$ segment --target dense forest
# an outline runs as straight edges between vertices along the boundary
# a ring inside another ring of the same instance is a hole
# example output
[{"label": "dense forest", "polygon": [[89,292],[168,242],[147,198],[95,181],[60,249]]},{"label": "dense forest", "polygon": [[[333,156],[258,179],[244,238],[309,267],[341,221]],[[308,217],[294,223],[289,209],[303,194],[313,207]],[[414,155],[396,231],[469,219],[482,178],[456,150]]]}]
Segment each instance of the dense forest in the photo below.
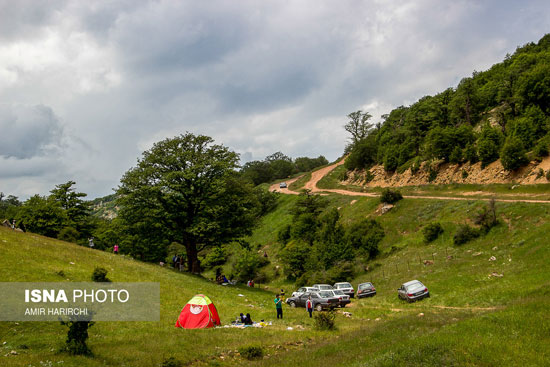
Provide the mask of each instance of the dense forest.
[{"label": "dense forest", "polygon": [[345,165],[349,170],[367,169],[376,164],[384,165],[387,172],[402,172],[409,168],[415,173],[425,161],[432,162],[441,161],[455,163],[476,162],[480,161],[483,167],[500,158],[505,169],[512,171],[534,159],[540,159],[548,155],[550,139],[550,34],[546,34],[537,44],[530,43],[518,48],[512,56],[508,54],[503,62],[493,65],[489,70],[481,72],[474,71],[472,76],[462,79],[456,88],[449,88],[434,96],[425,96],[409,107],[401,106],[382,116],[383,122],[374,126],[370,123],[371,115],[367,112],[358,111],[348,115],[350,120],[344,128],[352,134],[352,141],[345,151],[350,154]]}]

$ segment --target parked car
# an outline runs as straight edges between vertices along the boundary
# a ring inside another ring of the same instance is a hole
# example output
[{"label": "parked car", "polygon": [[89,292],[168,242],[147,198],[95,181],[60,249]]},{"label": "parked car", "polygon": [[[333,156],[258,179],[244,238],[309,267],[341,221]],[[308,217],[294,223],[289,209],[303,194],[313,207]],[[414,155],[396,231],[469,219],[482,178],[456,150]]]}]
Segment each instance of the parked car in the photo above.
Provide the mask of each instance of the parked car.
[{"label": "parked car", "polygon": [[336,289],[342,290],[345,294],[352,298],[354,297],[354,289],[352,285],[348,282],[337,282],[339,283],[335,283],[333,288]]},{"label": "parked car", "polygon": [[316,311],[321,311],[325,309],[331,309],[335,308],[339,306],[339,299],[333,296],[330,292],[324,291],[316,291],[314,292],[306,292],[299,296],[295,297],[291,297],[286,300],[286,303],[292,307],[305,307],[306,302],[309,296],[311,296],[313,307]]},{"label": "parked car", "polygon": [[366,282],[358,285],[357,296],[360,300],[360,298],[369,297],[376,295],[376,290],[374,286],[371,282]]},{"label": "parked car", "polygon": [[310,287],[301,287],[296,291],[292,293],[292,297],[300,296],[301,295],[306,292],[312,292],[317,290],[316,288]]},{"label": "parked car", "polygon": [[280,183],[279,187],[282,189],[283,188],[287,188],[287,183],[285,182],[281,182],[283,183]]},{"label": "parked car", "polygon": [[398,290],[398,297],[407,301],[411,302],[425,298],[430,297],[429,291],[426,286],[417,280],[413,280],[403,284]]},{"label": "parked car", "polygon": [[334,289],[331,285],[327,284],[314,284],[312,287],[316,289],[321,291],[324,290],[332,290]]},{"label": "parked car", "polygon": [[324,292],[330,292],[334,295],[333,296],[339,299],[339,307],[344,307],[351,302],[349,295],[347,295],[341,290],[336,289],[334,290],[329,290]]}]

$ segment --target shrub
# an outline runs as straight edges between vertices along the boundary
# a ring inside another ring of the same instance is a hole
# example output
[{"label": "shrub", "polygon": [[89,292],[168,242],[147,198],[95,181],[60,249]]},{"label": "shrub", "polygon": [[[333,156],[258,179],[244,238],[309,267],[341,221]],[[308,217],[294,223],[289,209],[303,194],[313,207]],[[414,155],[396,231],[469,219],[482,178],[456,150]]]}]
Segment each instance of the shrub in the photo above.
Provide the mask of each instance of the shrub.
[{"label": "shrub", "polygon": [[279,231],[277,235],[278,242],[282,243],[280,244],[285,244],[290,240],[291,236],[291,225],[286,225],[280,230]]},{"label": "shrub", "polygon": [[468,161],[473,164],[477,163],[479,160],[478,153],[477,155],[476,147],[472,144],[467,144],[465,148],[463,153],[463,157],[465,161]]},{"label": "shrub", "polygon": [[421,162],[422,164],[420,157],[416,157],[413,161],[412,165],[411,166],[411,173],[414,175],[419,171],[421,167]]},{"label": "shrub", "polygon": [[449,162],[454,164],[461,163],[462,159],[462,150],[459,146],[455,146],[449,157]]},{"label": "shrub", "polygon": [[536,178],[538,179],[544,176],[544,170],[542,168],[538,168],[540,169],[538,170]]},{"label": "shrub", "polygon": [[443,229],[439,222],[434,222],[427,225],[427,226],[423,228],[422,232],[424,236],[425,242],[429,243],[435,240],[439,237],[439,235],[443,233]]},{"label": "shrub", "polygon": [[257,346],[251,345],[249,346],[239,347],[238,350],[239,354],[244,358],[248,360],[261,359],[264,355],[264,350],[261,346]]},{"label": "shrub", "polygon": [[227,259],[227,255],[222,247],[215,247],[210,250],[210,251],[204,258],[201,262],[201,265],[206,269],[207,269],[225,264],[225,263]]},{"label": "shrub", "polygon": [[334,330],[336,329],[335,322],[335,313],[332,309],[331,311],[325,312],[317,312],[314,317],[314,324],[316,329],[321,330]]},{"label": "shrub", "polygon": [[57,237],[59,239],[67,242],[71,242],[75,243],[79,240],[80,234],[75,228],[71,227],[64,227],[59,233]]},{"label": "shrub", "polygon": [[501,157],[501,162],[504,168],[509,171],[513,171],[517,169],[528,162],[527,158],[526,158],[524,146],[520,138],[513,136],[507,138],[500,155]]},{"label": "shrub", "polygon": [[392,190],[388,188],[387,188],[383,190],[380,198],[380,202],[382,203],[393,204],[404,198],[403,197],[399,190]]},{"label": "shrub", "polygon": [[480,234],[478,230],[467,225],[463,224],[459,228],[453,237],[453,241],[454,245],[461,245],[468,242],[473,239],[477,238]]},{"label": "shrub", "polygon": [[93,272],[92,277],[92,281],[97,282],[110,282],[110,281],[106,276],[108,272],[107,270],[101,267],[96,267]]},{"label": "shrub", "polygon": [[438,172],[433,166],[431,163],[429,166],[428,164],[428,182],[432,182],[437,178]]},{"label": "shrub", "polygon": [[387,172],[393,172],[397,169],[398,165],[398,158],[396,155],[395,150],[390,150],[386,155],[384,159],[384,170]]},{"label": "shrub", "polygon": [[462,172],[462,179],[466,179],[468,177],[468,173],[467,171],[463,169]]},{"label": "shrub", "polygon": [[378,245],[384,237],[385,233],[381,225],[376,221],[372,219],[363,219],[362,221],[353,224],[346,230],[346,242],[350,244],[353,248],[362,250],[368,253],[370,258],[375,256],[379,253]]},{"label": "shrub", "polygon": [[69,326],[69,328],[65,345],[65,347],[61,350],[73,355],[87,355],[92,354],[85,341],[88,339],[88,330],[94,323],[90,321],[70,321],[68,322],[61,322],[61,324]]},{"label": "shrub", "polygon": [[491,228],[498,224],[498,221],[496,213],[496,203],[494,199],[491,199],[486,207],[485,206],[477,213],[473,219],[475,224],[481,226],[480,230],[483,233],[488,233]]},{"label": "shrub", "polygon": [[375,177],[368,169],[365,174],[365,182],[368,183],[372,181]]},{"label": "shrub", "polygon": [[549,153],[548,144],[546,140],[541,140],[535,147],[533,151],[534,154],[536,158],[541,159],[549,155]]}]

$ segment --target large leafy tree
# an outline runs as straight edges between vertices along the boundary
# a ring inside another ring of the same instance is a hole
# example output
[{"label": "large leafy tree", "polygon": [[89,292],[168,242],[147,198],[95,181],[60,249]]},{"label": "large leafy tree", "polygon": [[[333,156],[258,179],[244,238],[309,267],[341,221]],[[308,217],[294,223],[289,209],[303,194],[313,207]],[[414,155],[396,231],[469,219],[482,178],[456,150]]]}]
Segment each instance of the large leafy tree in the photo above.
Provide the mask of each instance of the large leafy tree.
[{"label": "large leafy tree", "polygon": [[91,235],[93,227],[91,220],[90,209],[90,203],[82,199],[88,195],[84,193],[76,192],[73,186],[77,183],[73,181],[69,181],[62,184],[56,185],[54,189],[50,191],[51,193],[50,198],[59,203],[60,207],[64,210],[67,219],[63,226],[75,228],[81,238]]},{"label": "large leafy tree", "polygon": [[258,216],[259,203],[251,187],[238,178],[234,171],[238,165],[238,155],[222,145],[216,145],[210,137],[188,133],[158,142],[149,150],[144,152],[136,167],[126,172],[117,191],[121,218],[128,226],[130,233],[142,241],[149,241],[152,247],[174,241],[183,244],[186,249],[188,271],[196,273],[200,272],[198,253],[203,249],[231,241],[249,232]]},{"label": "large leafy tree", "polygon": [[368,134],[372,128],[372,124],[368,121],[373,117],[370,113],[359,110],[348,114],[349,121],[344,125],[345,130],[352,135],[352,143],[354,144],[363,139],[367,137]]}]

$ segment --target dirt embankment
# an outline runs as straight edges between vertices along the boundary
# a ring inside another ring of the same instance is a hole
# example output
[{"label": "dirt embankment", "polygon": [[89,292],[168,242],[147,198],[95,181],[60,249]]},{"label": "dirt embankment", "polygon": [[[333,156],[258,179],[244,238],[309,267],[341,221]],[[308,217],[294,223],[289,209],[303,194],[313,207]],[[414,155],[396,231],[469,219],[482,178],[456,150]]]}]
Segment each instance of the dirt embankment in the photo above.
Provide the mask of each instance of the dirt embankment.
[{"label": "dirt embankment", "polygon": [[430,184],[448,184],[452,183],[475,184],[500,184],[507,183],[528,184],[549,183],[545,175],[550,169],[550,156],[539,162],[533,162],[515,172],[506,171],[499,160],[492,163],[483,169],[480,162],[473,164],[468,163],[464,164],[451,164],[447,163],[441,164],[436,167],[437,175],[433,181],[429,182],[429,172],[427,164],[424,164],[419,171],[413,174],[410,168],[402,173],[386,173],[382,166],[378,165],[369,170],[375,176],[369,183],[364,182],[365,172],[359,172],[351,173],[349,182],[359,183],[367,187],[387,187],[412,186]]}]

